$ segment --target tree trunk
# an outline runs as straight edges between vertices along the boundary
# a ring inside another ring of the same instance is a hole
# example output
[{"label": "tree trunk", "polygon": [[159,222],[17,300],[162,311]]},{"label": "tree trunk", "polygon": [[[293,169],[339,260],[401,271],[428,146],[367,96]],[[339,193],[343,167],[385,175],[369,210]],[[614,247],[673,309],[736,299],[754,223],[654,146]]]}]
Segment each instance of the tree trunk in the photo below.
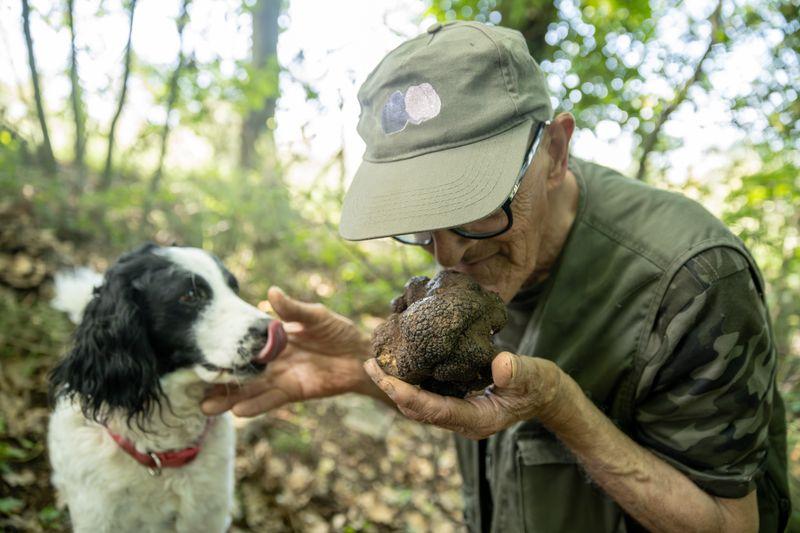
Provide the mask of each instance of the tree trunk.
[{"label": "tree trunk", "polygon": [[642,141],[642,151],[636,176],[637,180],[644,181],[646,177],[648,159],[651,153],[655,148],[663,127],[672,113],[687,99],[689,90],[694,85],[701,79],[703,74],[702,69],[713,48],[719,41],[719,29],[722,23],[721,18],[722,0],[719,0],[715,9],[708,19],[712,26],[710,39],[704,53],[698,61],[691,77],[685,81],[673,98],[664,108],[655,123],[653,131]]},{"label": "tree trunk", "polygon": [[70,63],[69,72],[71,84],[71,103],[75,126],[74,162],[77,168],[82,171],[84,164],[85,142],[85,116],[81,93],[80,80],[79,81],[77,58],[75,41],[76,35],[74,21],[74,0],[67,0],[67,22],[70,32]]},{"label": "tree trunk", "polygon": [[51,144],[44,111],[40,89],[38,71],[36,65],[30,28],[30,7],[27,0],[22,0],[22,9],[23,27],[31,76],[38,119],[42,131],[43,139],[42,151],[43,162],[48,171],[54,172],[56,167],[56,163]]},{"label": "tree trunk", "polygon": [[124,56],[124,69],[122,83],[116,111],[111,123],[108,136],[108,144],[106,158],[100,189],[105,190],[110,186],[112,179],[112,161],[115,138],[115,132],[118,121],[124,107],[127,90],[130,71],[132,51],[131,44],[132,30],[133,26],[135,9],[137,0],[130,0],[129,7],[129,21],[128,36]]},{"label": "tree trunk", "polygon": [[[281,0],[259,0],[252,11],[252,24],[253,28],[252,45],[252,63],[254,68],[259,70],[266,68],[270,59],[275,57],[279,31],[277,20],[280,13]],[[276,97],[270,96],[263,99],[260,107],[249,111],[244,119],[242,127],[240,149],[240,165],[244,168],[254,168],[256,164],[256,143],[265,129],[267,120],[274,116]]]},{"label": "tree trunk", "polygon": [[[160,135],[160,152],[157,166],[151,178],[149,189],[149,196],[153,196],[158,189],[162,176],[164,162],[167,150],[169,134],[171,129],[170,124],[170,117],[177,101],[178,89],[178,82],[185,60],[185,55],[183,50],[184,34],[184,29],[188,20],[188,15],[187,11],[190,0],[183,0],[180,13],[176,22],[179,40],[178,62],[169,80],[165,122]],[[145,216],[149,208],[149,199],[148,206],[145,210]]]}]

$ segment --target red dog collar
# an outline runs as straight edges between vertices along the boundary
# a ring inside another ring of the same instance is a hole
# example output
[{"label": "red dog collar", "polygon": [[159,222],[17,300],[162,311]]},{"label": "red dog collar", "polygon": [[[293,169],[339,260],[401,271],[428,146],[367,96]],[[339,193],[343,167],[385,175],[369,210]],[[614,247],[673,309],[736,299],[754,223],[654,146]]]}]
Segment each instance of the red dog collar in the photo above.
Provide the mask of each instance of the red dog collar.
[{"label": "red dog collar", "polygon": [[208,418],[203,432],[194,446],[182,449],[143,453],[138,451],[133,442],[113,432],[108,428],[106,428],[110,436],[119,446],[124,451],[142,465],[148,467],[148,471],[155,476],[160,475],[163,468],[177,468],[185,465],[193,461],[200,452],[202,445],[204,439],[214,418]]}]

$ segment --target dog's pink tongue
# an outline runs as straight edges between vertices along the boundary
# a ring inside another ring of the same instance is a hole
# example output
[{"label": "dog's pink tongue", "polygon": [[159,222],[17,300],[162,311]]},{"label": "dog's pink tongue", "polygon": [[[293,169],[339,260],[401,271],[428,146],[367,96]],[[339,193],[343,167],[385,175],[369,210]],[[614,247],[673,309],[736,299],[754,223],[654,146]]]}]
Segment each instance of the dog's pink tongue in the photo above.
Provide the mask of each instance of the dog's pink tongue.
[{"label": "dog's pink tongue", "polygon": [[268,327],[268,338],[266,343],[258,355],[253,361],[257,363],[267,364],[285,349],[287,342],[287,335],[280,320],[272,320]]}]

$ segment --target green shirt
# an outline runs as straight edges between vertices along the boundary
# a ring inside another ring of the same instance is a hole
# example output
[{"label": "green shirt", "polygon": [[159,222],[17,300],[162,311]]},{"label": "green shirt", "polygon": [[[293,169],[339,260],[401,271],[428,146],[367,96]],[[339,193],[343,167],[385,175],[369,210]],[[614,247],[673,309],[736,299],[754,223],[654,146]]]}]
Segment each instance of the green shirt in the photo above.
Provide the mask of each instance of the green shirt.
[{"label": "green shirt", "polygon": [[[727,498],[743,497],[754,488],[754,477],[760,473],[765,454],[775,365],[762,366],[755,363],[767,354],[770,343],[763,303],[754,285],[747,260],[732,248],[719,247],[707,250],[688,260],[676,274],[659,309],[655,325],[649,334],[648,349],[652,356],[636,388],[636,424],[633,438],[683,472],[708,493]],[[509,332],[502,336],[503,349],[517,350],[524,329],[544,288],[544,283],[520,292],[509,305]]]},{"label": "green shirt", "polygon": [[[775,393],[775,355],[759,272],[743,244],[716,219],[691,200],[632,181],[607,168],[574,159],[569,163],[581,189],[577,216],[558,261],[547,281],[521,291],[509,305],[509,323],[495,338],[497,346],[517,354],[550,358],[575,379],[590,399],[637,442],[676,467],[709,494],[730,498],[743,497],[756,487],[767,460],[785,473],[785,427],[780,420],[767,437],[773,410],[782,413],[780,400]],[[535,420],[522,421],[479,444],[456,438],[464,484],[466,522],[471,530],[514,531],[625,531],[637,527],[614,502],[589,480],[571,453]]]}]

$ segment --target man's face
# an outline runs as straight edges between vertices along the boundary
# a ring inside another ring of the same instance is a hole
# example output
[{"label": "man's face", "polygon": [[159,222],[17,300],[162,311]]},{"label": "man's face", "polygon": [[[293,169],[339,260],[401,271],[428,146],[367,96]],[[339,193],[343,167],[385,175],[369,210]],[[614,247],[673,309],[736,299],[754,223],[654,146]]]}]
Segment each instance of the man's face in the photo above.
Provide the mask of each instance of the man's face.
[{"label": "man's face", "polygon": [[510,230],[496,237],[482,240],[467,239],[447,230],[433,231],[433,242],[424,248],[435,257],[437,263],[444,268],[461,272],[475,279],[483,288],[497,292],[505,302],[510,301],[532,274],[536,267],[548,213],[548,204],[546,179],[551,161],[544,150],[539,150],[521,183],[520,188],[512,201],[513,225]]}]

